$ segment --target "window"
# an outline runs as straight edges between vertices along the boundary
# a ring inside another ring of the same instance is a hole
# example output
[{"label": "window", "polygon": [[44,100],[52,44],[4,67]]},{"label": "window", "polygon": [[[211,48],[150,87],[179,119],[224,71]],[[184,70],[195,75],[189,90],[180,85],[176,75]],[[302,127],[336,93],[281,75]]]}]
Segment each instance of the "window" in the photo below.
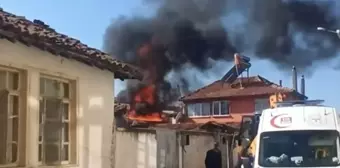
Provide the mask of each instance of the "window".
[{"label": "window", "polygon": [[220,102],[218,101],[214,102],[213,103],[213,115],[220,115]]},{"label": "window", "polygon": [[192,104],[188,104],[187,106],[188,112],[188,116],[194,117],[205,116],[210,116],[211,114],[211,103],[196,103]]},{"label": "window", "polygon": [[204,116],[210,116],[211,114],[211,110],[209,109],[211,109],[210,105],[211,107],[211,103],[202,103],[202,110],[201,115]]},{"label": "window", "polygon": [[188,112],[188,116],[196,116],[200,115],[200,104],[188,104],[187,107]]},{"label": "window", "polygon": [[[260,166],[267,167],[335,167],[340,165],[338,161],[339,155],[338,151],[339,141],[340,137],[338,131],[334,130],[301,130],[299,131],[287,131],[265,132],[260,135],[259,152],[256,157]],[[281,155],[282,160],[278,162],[267,158],[274,157],[280,157]],[[284,153],[287,157],[282,157]],[[298,162],[296,161],[301,160]]]},{"label": "window", "polygon": [[213,103],[213,115],[217,116],[220,115],[228,115],[229,113],[229,106],[227,101],[216,101],[214,102]]},{"label": "window", "polygon": [[255,99],[255,111],[261,111],[270,107],[269,100],[270,99]]},{"label": "window", "polygon": [[17,163],[18,162],[19,146],[19,123],[21,118],[19,110],[20,110],[20,79],[19,77],[20,73],[16,71],[4,70],[0,70],[0,130],[0,166]]},{"label": "window", "polygon": [[72,102],[73,102],[69,81],[65,81],[46,77],[42,77],[40,80],[40,97],[39,120],[39,143],[38,160],[44,165],[51,165],[68,164],[73,162],[75,158],[70,155],[74,150],[74,140],[76,135],[74,132],[75,128],[71,133],[72,121],[75,117],[71,110]]}]

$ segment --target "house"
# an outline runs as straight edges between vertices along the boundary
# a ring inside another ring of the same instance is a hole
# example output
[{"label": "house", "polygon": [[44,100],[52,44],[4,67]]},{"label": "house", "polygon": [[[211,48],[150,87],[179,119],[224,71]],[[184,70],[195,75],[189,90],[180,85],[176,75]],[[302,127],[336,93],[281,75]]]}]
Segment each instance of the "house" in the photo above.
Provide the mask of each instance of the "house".
[{"label": "house", "polygon": [[112,112],[112,106],[114,91],[114,79],[141,79],[142,76],[138,69],[112,58],[108,55],[96,49],[89,47],[77,40],[62,34],[58,33],[43,22],[38,20],[31,21],[4,11],[0,7],[0,108],[0,167],[39,167],[43,166],[81,168],[105,168],[110,167],[112,126],[113,117]]},{"label": "house", "polygon": [[212,121],[221,123],[240,124],[243,116],[253,115],[255,111],[260,111],[263,109],[270,107],[270,101],[275,101],[276,96],[283,96],[287,100],[298,100],[307,98],[304,95],[291,88],[283,87],[268,80],[261,76],[252,76],[250,77],[240,77],[231,82],[220,80],[218,80],[206,86],[186,95],[181,99],[185,104],[186,108],[185,113],[189,120],[186,121],[192,121],[196,123],[204,123]]}]

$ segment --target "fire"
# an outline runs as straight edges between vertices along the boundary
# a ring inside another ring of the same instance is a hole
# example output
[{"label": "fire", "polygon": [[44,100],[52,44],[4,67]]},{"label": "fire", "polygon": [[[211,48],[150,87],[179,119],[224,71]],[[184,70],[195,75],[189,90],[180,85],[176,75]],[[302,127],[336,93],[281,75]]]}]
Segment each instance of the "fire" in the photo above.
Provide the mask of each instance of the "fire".
[{"label": "fire", "polygon": [[164,120],[162,119],[160,114],[155,112],[149,113],[151,114],[141,115],[137,115],[135,110],[132,110],[129,112],[128,119],[137,121],[152,122],[163,122]]},{"label": "fire", "polygon": [[155,87],[154,85],[150,85],[145,87],[144,87],[138,92],[134,98],[134,101],[139,103],[142,102],[147,102],[149,104],[155,104],[155,90],[156,92]]},{"label": "fire", "polygon": [[140,89],[135,95],[134,100],[131,107],[132,107],[130,111],[129,110],[128,118],[131,120],[142,121],[157,122],[161,122],[165,120],[162,117],[160,111],[156,111],[159,109],[156,106],[156,88],[154,85],[150,85]]},{"label": "fire", "polygon": [[134,95],[130,110],[128,113],[128,119],[137,121],[154,122],[164,122],[165,120],[161,114],[162,109],[158,107],[157,91],[156,76],[157,71],[155,66],[153,66],[154,62],[153,63],[150,56],[152,48],[152,44],[143,44],[137,52],[140,58],[143,63],[142,68],[146,70],[147,76],[146,74],[144,81],[148,84],[145,86],[140,88]]}]

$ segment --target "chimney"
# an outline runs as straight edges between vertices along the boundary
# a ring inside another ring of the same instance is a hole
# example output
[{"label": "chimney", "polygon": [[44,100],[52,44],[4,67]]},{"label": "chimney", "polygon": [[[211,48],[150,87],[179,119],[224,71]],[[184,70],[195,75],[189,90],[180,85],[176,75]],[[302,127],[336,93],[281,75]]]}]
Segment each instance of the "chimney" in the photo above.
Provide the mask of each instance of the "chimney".
[{"label": "chimney", "polygon": [[300,88],[301,86],[300,91],[303,96],[304,94],[305,96],[305,79],[303,74],[301,77],[301,81],[300,86],[301,84]]},{"label": "chimney", "polygon": [[293,88],[295,91],[299,91],[297,89],[297,73],[296,68],[297,67],[293,66],[292,71],[292,82]]},{"label": "chimney", "polygon": [[182,97],[183,95],[182,90],[180,86],[181,85],[177,85],[177,93],[179,97]]},{"label": "chimney", "polygon": [[279,80],[279,86],[282,87],[282,80]]}]

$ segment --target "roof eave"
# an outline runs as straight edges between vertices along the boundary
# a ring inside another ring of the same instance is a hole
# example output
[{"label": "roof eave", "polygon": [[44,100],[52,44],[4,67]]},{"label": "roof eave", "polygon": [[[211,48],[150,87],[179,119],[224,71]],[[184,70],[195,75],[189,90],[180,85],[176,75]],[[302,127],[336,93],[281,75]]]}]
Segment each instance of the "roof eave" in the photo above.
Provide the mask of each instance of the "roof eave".
[{"label": "roof eave", "polygon": [[272,93],[262,93],[264,94],[248,95],[237,95],[229,96],[213,97],[205,97],[189,98],[187,97],[180,100],[181,101],[185,102],[192,101],[197,101],[209,99],[221,99],[236,98],[248,97],[257,96],[261,96],[270,94]]},{"label": "roof eave", "polygon": [[[93,66],[98,68],[101,69],[105,69],[115,74],[115,79],[125,80],[126,79],[133,79],[142,80],[143,78],[143,73],[138,68],[134,67],[131,65],[125,65],[126,71],[117,70],[115,67],[114,63],[110,63],[109,61],[102,60],[99,62],[89,62],[91,61],[86,62],[79,60],[79,56],[80,58],[82,54],[80,53],[75,53],[71,51],[58,51],[58,49],[52,47],[48,48],[40,48],[39,46],[33,45],[36,47],[40,49],[48,52],[54,55],[59,55],[65,58],[70,58],[77,61],[81,62],[89,66]],[[15,39],[17,38],[6,33],[6,31],[0,31],[0,39],[3,38],[14,43],[17,41],[19,41],[25,45],[30,45],[31,42],[24,37],[20,39]]]},{"label": "roof eave", "polygon": [[[261,96],[271,94],[273,94],[278,93],[276,92],[274,93],[267,93],[252,95],[237,95],[229,96],[213,97],[195,97],[197,98],[184,97],[184,96],[179,99],[179,100],[184,102],[199,101],[209,99],[222,99],[235,98],[242,97],[257,96]],[[300,99],[308,99],[308,97],[296,91],[292,91],[288,92],[287,91],[284,93],[291,93],[296,96]]]},{"label": "roof eave", "polygon": [[[78,40],[73,38],[57,32],[41,21],[39,21],[43,23],[38,23],[34,20],[33,22],[24,18],[5,11],[0,7],[0,39],[3,38],[9,41],[14,43],[18,41],[23,44],[29,46],[33,46],[45,51],[52,53],[52,54],[75,60],[92,67],[96,67],[103,70],[107,70],[114,73],[116,78],[123,80],[126,79],[136,79],[141,80],[143,77],[142,71],[137,68],[133,66],[112,58],[111,56],[97,49],[89,47]],[[30,26],[38,29],[33,31],[32,31],[26,27]]]},{"label": "roof eave", "polygon": [[113,74],[114,72],[114,77],[115,79],[119,79],[123,81],[129,79],[131,79],[142,80],[144,76],[142,72],[136,68],[137,69],[130,70],[130,72],[126,72],[116,71],[110,70]]}]

